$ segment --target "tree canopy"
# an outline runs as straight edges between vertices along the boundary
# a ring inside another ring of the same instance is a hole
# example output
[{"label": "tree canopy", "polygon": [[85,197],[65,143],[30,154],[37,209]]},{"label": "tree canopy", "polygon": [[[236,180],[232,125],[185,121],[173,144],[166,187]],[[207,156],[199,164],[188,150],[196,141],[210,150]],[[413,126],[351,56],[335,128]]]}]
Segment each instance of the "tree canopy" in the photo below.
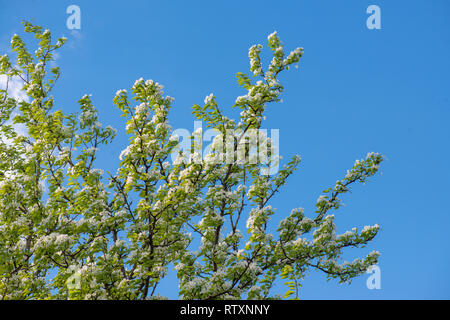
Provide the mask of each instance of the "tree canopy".
[{"label": "tree canopy", "polygon": [[[340,208],[342,195],[348,192],[354,183],[365,181],[376,173],[384,157],[374,152],[357,161],[344,177],[322,193],[315,205],[315,211],[307,215],[302,208],[295,208],[289,213],[280,213],[283,217],[278,226],[270,226],[275,210],[270,203],[299,165],[301,157],[295,156],[277,172],[269,174],[270,168],[280,161],[269,137],[260,130],[266,108],[279,101],[283,88],[278,75],[299,62],[303,54],[303,47],[286,54],[276,31],[268,36],[268,46],[273,57],[266,69],[261,58],[262,45],[249,48],[250,74],[238,73],[236,78],[246,94],[237,98],[233,107],[240,111],[239,119],[228,118],[211,93],[201,105],[193,105],[193,116],[216,132],[209,154],[200,154],[202,130],[195,131],[190,138],[189,150],[180,148],[181,142],[167,122],[173,98],[164,94],[162,85],[151,80],[138,79],[129,91],[119,90],[112,101],[125,119],[129,144],[120,156],[120,165],[116,172],[106,172],[96,167],[98,152],[116,137],[116,129],[100,124],[98,112],[88,94],[79,99],[80,111],[72,114],[53,108],[56,104],[51,92],[60,75],[60,69],[51,65],[54,54],[67,40],[61,37],[54,44],[49,30],[24,21],[25,32],[34,35],[39,47],[33,54],[19,35],[13,35],[11,42],[14,58],[4,55],[0,56],[0,75],[5,78],[6,87],[0,89],[0,298],[6,299],[159,299],[158,284],[170,272],[177,272],[179,297],[185,299],[261,299],[280,298],[272,293],[274,282],[281,278],[287,286],[284,298],[299,298],[299,286],[309,270],[317,269],[342,282],[350,281],[378,262],[379,252],[372,252],[362,258],[347,262],[342,259],[344,248],[363,247],[375,237],[379,229],[378,224],[337,234],[332,211]],[[8,83],[19,80],[27,99],[19,99],[9,94]]]}]

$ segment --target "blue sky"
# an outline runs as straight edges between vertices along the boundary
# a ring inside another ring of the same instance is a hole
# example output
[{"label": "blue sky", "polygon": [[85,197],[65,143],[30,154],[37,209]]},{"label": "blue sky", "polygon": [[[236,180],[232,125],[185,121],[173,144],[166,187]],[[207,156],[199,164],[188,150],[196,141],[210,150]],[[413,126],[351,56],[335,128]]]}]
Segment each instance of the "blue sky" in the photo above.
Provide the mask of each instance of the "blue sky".
[{"label": "blue sky", "polygon": [[[223,109],[233,115],[231,107],[236,97],[245,93],[236,84],[235,73],[248,71],[248,48],[255,43],[266,45],[267,35],[277,29],[287,51],[301,45],[306,50],[298,69],[289,70],[281,78],[285,88],[283,103],[269,106],[264,128],[280,128],[280,150],[285,159],[298,153],[304,159],[298,170],[274,201],[278,220],[300,205],[310,213],[320,192],[342,178],[355,161],[372,151],[384,154],[386,158],[378,175],[367,184],[358,186],[342,200],[347,205],[335,213],[338,231],[379,223],[381,229],[376,239],[366,248],[349,252],[349,257],[361,256],[372,250],[380,250],[381,290],[366,289],[367,274],[356,279],[349,285],[340,285],[335,281],[326,282],[323,274],[314,272],[304,281],[300,299],[450,299],[450,241],[448,237],[450,226],[450,143],[450,80],[450,2],[445,0],[415,1],[348,0],[344,1],[104,1],[0,1],[0,52],[8,52],[9,40],[14,33],[22,33],[21,19],[25,19],[50,29],[55,36],[66,36],[68,40],[56,62],[62,68],[62,75],[54,93],[58,107],[68,112],[76,111],[78,98],[91,92],[102,122],[118,129],[121,134],[111,148],[104,150],[98,166],[114,170],[119,162],[118,155],[128,140],[123,134],[123,119],[112,105],[113,96],[118,89],[129,89],[137,78],[152,79],[164,84],[166,93],[176,98],[170,119],[174,128],[193,129],[192,104],[201,102],[212,91]],[[66,8],[73,3],[81,8],[81,29],[76,34],[66,28]],[[373,3],[381,8],[381,30],[368,30],[366,8]],[[168,277],[160,293],[176,298],[175,277]]]}]

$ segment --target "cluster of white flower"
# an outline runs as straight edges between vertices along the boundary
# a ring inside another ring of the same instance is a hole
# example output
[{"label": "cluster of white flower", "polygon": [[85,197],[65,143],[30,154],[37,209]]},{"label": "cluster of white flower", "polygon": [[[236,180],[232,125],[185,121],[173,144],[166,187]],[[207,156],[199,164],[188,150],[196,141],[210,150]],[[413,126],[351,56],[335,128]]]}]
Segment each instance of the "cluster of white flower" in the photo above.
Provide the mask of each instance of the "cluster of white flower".
[{"label": "cluster of white flower", "polygon": [[147,103],[143,102],[145,103],[142,103],[137,106],[136,105],[135,111],[137,115],[143,114],[144,113],[148,113],[148,107]]},{"label": "cluster of white flower", "polygon": [[254,231],[259,230],[263,224],[267,222],[269,218],[274,212],[271,206],[269,205],[260,209],[256,208],[251,209],[249,213],[249,217],[247,220],[246,226],[249,230]]},{"label": "cluster of white flower", "polygon": [[116,92],[116,96],[120,96],[120,95],[128,93],[127,92],[127,90],[125,89],[120,89]]},{"label": "cluster of white flower", "polygon": [[205,97],[204,102],[205,104],[209,104],[214,98],[214,96],[212,93],[210,94],[209,95]]},{"label": "cluster of white flower", "polygon": [[36,241],[35,245],[35,249],[37,250],[42,249],[42,250],[46,250],[50,247],[54,247],[55,250],[58,251],[62,250],[68,247],[72,244],[73,240],[70,236],[66,234],[52,233],[51,234],[42,236]]},{"label": "cluster of white flower", "polygon": [[295,63],[299,62],[299,61],[302,56],[304,52],[304,49],[300,47],[297,48],[291,52],[290,53],[283,61],[283,65],[287,66],[292,64]]},{"label": "cluster of white flower", "polygon": [[258,44],[259,45],[254,45],[249,49],[249,53],[248,55],[250,59],[250,71],[252,71],[255,76],[258,75],[262,75],[263,72],[260,58],[260,54],[262,47],[262,46]]}]

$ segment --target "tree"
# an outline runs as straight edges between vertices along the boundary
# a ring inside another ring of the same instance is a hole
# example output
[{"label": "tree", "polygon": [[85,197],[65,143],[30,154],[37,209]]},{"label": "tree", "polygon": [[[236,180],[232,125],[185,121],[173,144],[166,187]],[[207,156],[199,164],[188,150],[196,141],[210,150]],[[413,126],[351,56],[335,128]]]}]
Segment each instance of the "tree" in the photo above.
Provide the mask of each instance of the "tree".
[{"label": "tree", "polygon": [[[117,132],[111,127],[103,127],[88,94],[80,98],[80,114],[67,114],[54,108],[54,98],[50,94],[60,74],[59,68],[49,66],[55,52],[67,39],[61,38],[53,45],[50,31],[24,21],[25,31],[38,39],[38,48],[32,55],[19,35],[12,36],[11,47],[16,57],[14,65],[7,54],[0,57],[0,73],[6,80],[6,87],[0,91],[0,295],[3,299],[139,299],[159,298],[157,285],[175,265],[180,297],[187,299],[257,299],[276,298],[270,291],[277,278],[285,279],[288,290],[283,298],[298,298],[298,288],[308,269],[317,269],[342,282],[349,281],[377,262],[379,253],[373,252],[352,262],[341,262],[343,250],[348,247],[363,247],[375,237],[380,226],[376,225],[338,235],[331,210],[340,208],[340,198],[355,182],[364,182],[376,173],[384,157],[370,152],[365,159],[356,162],[343,178],[319,197],[313,217],[307,218],[302,208],[293,209],[272,231],[270,217],[275,213],[269,203],[301,161],[297,155],[274,175],[267,172],[278,161],[271,140],[259,131],[266,106],[279,101],[283,89],[277,75],[300,60],[304,49],[298,48],[286,55],[276,31],[267,38],[273,57],[267,70],[263,70],[260,54],[262,46],[257,44],[249,49],[250,69],[257,81],[243,73],[237,73],[238,83],[248,92],[236,100],[234,107],[241,110],[238,122],[224,116],[213,95],[207,97],[203,106],[194,105],[192,114],[217,132],[209,153],[203,157],[199,153],[198,130],[191,136],[190,150],[184,150],[168,123],[168,115],[173,98],[163,94],[161,85],[151,80],[138,79],[129,92],[120,89],[112,100],[126,119],[126,132],[130,138],[129,146],[120,155],[120,166],[116,173],[106,173],[95,167],[98,149],[112,142]],[[8,94],[8,83],[14,79],[20,79],[28,99],[16,99]],[[263,157],[252,157],[254,149],[267,151]],[[250,132],[256,133],[259,143],[253,144]],[[26,133],[20,134],[16,125],[24,126]],[[69,285],[76,274],[78,285]],[[232,161],[224,161],[230,154]]]}]

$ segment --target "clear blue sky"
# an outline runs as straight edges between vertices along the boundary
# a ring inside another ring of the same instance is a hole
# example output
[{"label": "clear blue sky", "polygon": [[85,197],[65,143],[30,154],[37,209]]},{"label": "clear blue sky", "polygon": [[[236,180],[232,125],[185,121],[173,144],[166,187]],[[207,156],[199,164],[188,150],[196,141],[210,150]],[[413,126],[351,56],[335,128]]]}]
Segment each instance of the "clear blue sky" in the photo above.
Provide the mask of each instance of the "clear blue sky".
[{"label": "clear blue sky", "polygon": [[[62,76],[55,90],[57,107],[69,112],[77,108],[77,100],[86,93],[92,93],[103,124],[110,124],[123,133],[123,119],[112,105],[112,98],[118,89],[129,89],[139,77],[154,79],[164,85],[166,93],[176,98],[170,120],[174,128],[194,128],[191,107],[213,91],[224,110],[230,111],[236,96],[245,94],[237,87],[235,72],[248,70],[248,48],[255,43],[266,45],[266,36],[276,29],[288,50],[302,45],[306,50],[299,67],[282,75],[285,90],[283,103],[270,106],[264,128],[280,128],[281,154],[286,158],[298,153],[304,159],[299,169],[273,203],[279,219],[295,207],[303,207],[310,213],[320,192],[344,176],[355,160],[373,151],[387,156],[378,175],[367,184],[354,188],[352,193],[343,199],[346,206],[335,212],[338,231],[380,223],[381,229],[376,239],[366,248],[349,252],[349,257],[356,257],[373,250],[380,250],[381,290],[366,289],[366,274],[349,285],[340,285],[334,281],[326,282],[324,275],[314,272],[304,282],[301,294],[302,299],[450,299],[450,208],[450,86],[450,2],[445,0],[397,1],[366,0],[326,1],[94,1],[0,1],[0,52],[7,50],[11,36],[22,31],[21,19],[25,19],[51,29],[55,36],[66,36],[68,41],[56,63],[62,68]],[[111,148],[105,151],[98,166],[113,169],[119,164],[118,155],[128,139],[122,135]],[[79,5],[82,15],[81,29],[76,35],[66,28],[66,7],[72,4]],[[381,30],[368,30],[366,9],[371,3],[381,7]],[[173,277],[165,281],[161,293],[176,298],[176,285]]]}]

